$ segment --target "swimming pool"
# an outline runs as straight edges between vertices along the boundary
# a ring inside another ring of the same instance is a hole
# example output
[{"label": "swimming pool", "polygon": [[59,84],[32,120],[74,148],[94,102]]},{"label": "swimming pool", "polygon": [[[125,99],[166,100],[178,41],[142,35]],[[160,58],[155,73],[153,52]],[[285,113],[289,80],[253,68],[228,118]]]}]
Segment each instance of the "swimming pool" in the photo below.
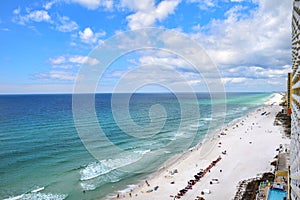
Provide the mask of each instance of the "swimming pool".
[{"label": "swimming pool", "polygon": [[268,196],[268,200],[284,200],[286,196],[286,192],[282,190],[274,189],[270,189],[269,192]]}]

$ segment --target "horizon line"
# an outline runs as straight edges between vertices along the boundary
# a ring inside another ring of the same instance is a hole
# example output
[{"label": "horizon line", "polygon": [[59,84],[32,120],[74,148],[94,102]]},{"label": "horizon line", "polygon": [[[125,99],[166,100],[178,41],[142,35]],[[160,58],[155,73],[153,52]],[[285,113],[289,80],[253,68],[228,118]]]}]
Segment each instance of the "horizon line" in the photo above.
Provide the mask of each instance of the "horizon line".
[{"label": "horizon line", "polygon": [[[97,92],[95,93],[0,93],[0,96],[9,95],[64,95],[83,94],[122,94],[174,94],[171,92],[133,92],[135,93],[127,92],[115,92],[117,93],[111,92]],[[287,91],[273,91],[269,92],[265,91],[237,91],[219,92],[212,92],[202,91],[198,91],[193,93],[197,93],[219,93],[284,93]],[[194,92],[177,92],[175,93],[182,94],[190,94]]]}]

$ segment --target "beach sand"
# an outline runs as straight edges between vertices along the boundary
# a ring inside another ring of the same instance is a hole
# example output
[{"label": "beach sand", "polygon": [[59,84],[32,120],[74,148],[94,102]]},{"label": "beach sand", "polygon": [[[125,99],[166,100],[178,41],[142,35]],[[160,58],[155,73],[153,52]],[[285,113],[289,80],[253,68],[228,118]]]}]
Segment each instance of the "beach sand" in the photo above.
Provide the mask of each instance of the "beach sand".
[{"label": "beach sand", "polygon": [[[283,95],[277,94],[262,107],[254,111],[243,118],[236,121],[217,133],[211,138],[180,157],[177,161],[170,165],[165,167],[148,180],[149,186],[144,182],[134,189],[131,193],[121,194],[118,199],[136,199],[141,200],[145,199],[158,200],[173,199],[178,192],[186,187],[189,180],[194,179],[194,175],[202,169],[206,168],[221,155],[221,160],[214,166],[190,189],[180,199],[196,199],[197,196],[201,196],[208,200],[228,200],[233,199],[237,191],[237,186],[240,181],[256,177],[265,172],[273,171],[274,169],[270,164],[278,152],[276,150],[280,145],[287,146],[289,141],[282,133],[282,127],[273,125],[276,115],[281,109],[279,104]],[[211,193],[202,195],[201,192],[205,189],[209,189]],[[219,183],[210,184],[212,179],[218,179]],[[171,173],[176,169],[179,173]],[[225,150],[227,155],[222,154]],[[267,114],[261,115],[264,111]],[[157,190],[153,189],[158,186]]]}]

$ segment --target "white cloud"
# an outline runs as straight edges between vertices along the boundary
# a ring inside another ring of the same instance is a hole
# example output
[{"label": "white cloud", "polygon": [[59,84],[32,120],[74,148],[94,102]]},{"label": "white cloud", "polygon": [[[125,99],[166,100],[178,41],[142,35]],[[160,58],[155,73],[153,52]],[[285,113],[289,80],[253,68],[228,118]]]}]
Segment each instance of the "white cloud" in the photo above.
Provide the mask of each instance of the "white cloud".
[{"label": "white cloud", "polygon": [[102,2],[102,6],[110,10],[112,9],[114,4],[112,3],[114,3],[113,0],[103,0]]},{"label": "white cloud", "polygon": [[272,69],[274,68],[266,69],[262,70],[257,72],[256,74],[259,76],[261,76],[270,78],[279,77],[277,78],[282,77],[286,77],[288,72],[292,71],[291,70],[291,67],[288,65],[287,64],[288,68],[285,67],[287,66],[284,66],[279,69]]},{"label": "white cloud", "polygon": [[93,66],[98,64],[99,62],[100,61],[95,58],[91,58],[86,56],[75,55],[77,56],[72,56],[69,58],[69,62],[73,63],[82,64],[87,64]]},{"label": "white cloud", "polygon": [[192,69],[192,68],[186,61],[182,59],[177,56],[169,55],[162,53],[163,54],[156,53],[151,54],[153,55],[147,55],[140,57],[138,61],[138,65],[145,65],[158,64],[166,67],[170,69],[179,70],[191,71]]},{"label": "white cloud", "polygon": [[49,77],[52,79],[67,80],[74,80],[76,76],[72,73],[71,72],[59,71],[52,71],[49,73]]},{"label": "white cloud", "polygon": [[218,66],[221,70],[225,78],[224,82],[238,85],[241,77],[251,80],[261,80],[265,85],[270,84],[266,80],[276,77],[282,81],[286,75],[290,71],[291,55],[291,17],[292,9],[292,1],[270,0],[256,0],[257,9],[251,11],[250,15],[245,15],[245,8],[240,6],[236,6],[227,11],[225,20],[212,20],[204,29],[210,31],[207,33],[199,32],[190,36],[203,45],[212,59]]},{"label": "white cloud", "polygon": [[161,21],[168,17],[168,15],[173,14],[176,8],[180,2],[180,0],[172,0],[166,1],[168,0],[161,1],[156,7],[154,0],[146,0],[141,3],[137,0],[132,1],[126,0],[122,0],[121,5],[128,8],[133,11],[135,11],[135,13],[128,16],[126,18],[128,21],[128,25],[130,29],[135,29],[152,26],[154,25],[156,21]]},{"label": "white cloud", "polygon": [[128,18],[126,18],[129,22],[128,26],[129,24],[130,29],[136,29],[144,27],[149,27],[153,25],[154,25],[155,21],[155,16],[151,14],[139,11],[139,12],[136,13],[127,17]]},{"label": "white cloud", "polygon": [[70,46],[77,46],[76,42],[72,42],[74,41],[70,42]]},{"label": "white cloud", "polygon": [[291,67],[290,65],[286,65],[284,66],[278,67],[277,69],[272,67],[268,68],[265,68],[257,66],[237,66],[226,69],[222,69],[224,70],[222,72],[225,77],[238,77],[242,76],[247,78],[258,79],[264,79],[275,78],[275,77],[279,78],[283,78],[287,76],[287,73],[291,71]]},{"label": "white cloud", "polygon": [[63,32],[70,32],[78,29],[79,28],[78,24],[74,21],[70,20],[68,17],[64,16],[63,17],[59,17],[58,20],[60,21],[58,21],[56,26],[56,30]]},{"label": "white cloud", "polygon": [[[59,16],[58,14],[57,18],[52,19],[47,10],[37,10],[31,11],[28,9],[26,9],[27,14],[23,15],[20,14],[21,9],[20,8],[13,10],[14,16],[13,21],[22,25],[29,24],[27,23],[34,22],[46,22],[52,25],[57,31],[64,32],[70,32],[78,29],[79,28],[78,24],[74,21],[72,21],[69,17],[65,16]],[[52,4],[56,3],[56,1],[52,1],[49,6],[48,3],[44,5],[45,9],[50,9],[52,5]]]},{"label": "white cloud", "polygon": [[17,11],[15,9],[13,12],[16,16],[12,20],[18,23],[23,25],[30,22],[51,22],[51,18],[47,11],[43,10],[36,10],[28,12],[25,16],[19,15],[20,11],[21,10]]},{"label": "white cloud", "polygon": [[18,8],[13,10],[13,14],[17,15],[20,14],[21,10],[21,8],[19,6]]},{"label": "white cloud", "polygon": [[51,20],[51,18],[48,13],[47,11],[43,10],[37,10],[33,11],[27,15],[25,17],[25,21],[27,20],[31,20],[36,22],[40,22],[44,21],[47,22]]},{"label": "white cloud", "polygon": [[82,33],[80,30],[79,35],[81,40],[86,43],[95,43],[96,41],[96,37],[95,39],[94,34],[92,30],[90,29],[92,28],[87,27],[87,29],[86,27]]},{"label": "white cloud", "polygon": [[[103,7],[109,10],[113,9],[114,5],[114,1],[112,0],[62,0],[65,1],[67,3],[75,3],[80,5],[88,9],[93,10],[94,10],[100,7]],[[43,5],[44,9],[48,10],[52,8],[53,5],[61,1],[59,0],[53,0],[48,2]]]},{"label": "white cloud", "polygon": [[198,24],[194,26],[191,28],[195,31],[201,31],[201,27],[202,28],[200,24]]},{"label": "white cloud", "polygon": [[199,8],[202,10],[207,10],[217,6],[217,1],[213,0],[187,0],[188,3],[197,3]]},{"label": "white cloud", "polygon": [[[136,72],[126,76],[127,83],[123,85],[129,87],[131,83],[139,83],[143,84],[143,81],[157,83],[155,82],[165,83],[172,86],[176,86],[180,87],[184,85],[189,85],[194,88],[200,89],[205,88],[205,81],[208,77],[215,80],[215,84],[218,80],[218,72],[214,73],[216,70],[212,65],[205,53],[200,48],[196,48],[197,44],[180,34],[166,30],[162,30],[157,32],[153,31],[153,37],[142,30],[133,36],[126,34],[122,38],[120,42],[117,42],[120,49],[138,49],[142,46],[145,47],[159,45],[162,50],[144,50],[141,52],[137,52],[134,61],[131,57],[127,59],[128,65],[124,64],[121,69],[119,68],[111,72],[110,71],[106,78],[110,78],[107,82],[113,79],[121,79],[123,74],[127,71],[131,71],[132,69],[123,70],[124,68],[129,67],[137,68],[143,66],[142,70],[134,71]],[[144,78],[145,74],[150,76]],[[170,52],[163,49],[172,50]],[[187,62],[192,62],[193,66]],[[176,76],[172,76],[172,74],[176,74]]]},{"label": "white cloud", "polygon": [[226,77],[221,79],[223,80],[222,81],[225,85],[226,91],[230,91],[234,92],[241,91],[253,91],[257,92],[259,91],[263,92],[278,91],[285,89],[285,82],[286,84],[285,78],[277,78],[279,77],[266,79],[264,78],[259,78],[255,79],[242,77],[236,77],[232,78]]},{"label": "white cloud", "polygon": [[139,0],[121,0],[121,5],[122,7],[126,7],[133,11],[139,10],[144,11],[146,11],[150,9],[151,7],[151,10],[154,6],[154,3],[156,3],[152,0],[144,0],[142,4]]},{"label": "white cloud", "polygon": [[94,33],[90,27],[88,27],[83,30],[84,31],[79,31],[79,36],[82,41],[82,42],[90,44],[96,43],[100,37],[105,36],[106,33],[104,31],[100,32]]},{"label": "white cloud", "polygon": [[0,28],[1,31],[6,31],[6,32],[11,30],[8,28]]},{"label": "white cloud", "polygon": [[50,68],[57,69],[70,69],[74,67],[70,65],[69,65],[54,65]]},{"label": "white cloud", "polygon": [[[117,70],[110,73],[105,74],[105,77],[112,78],[117,78],[118,80],[122,79],[125,74],[126,76],[126,80],[129,82],[133,82],[134,85],[137,82],[143,83],[144,82],[164,82],[173,83],[179,81],[178,77],[172,76],[172,74],[174,74],[181,75],[181,79],[185,77],[187,82],[189,81],[192,83],[196,83],[202,82],[198,79],[194,79],[194,74],[190,73],[181,73],[172,68],[169,67],[165,65],[161,65],[153,64],[151,65],[141,65],[137,67],[131,67],[127,69],[123,70]],[[138,81],[139,77],[146,77],[139,80]]]},{"label": "white cloud", "polygon": [[189,79],[188,84],[193,86],[194,85],[198,85],[203,81],[199,80],[190,80]]},{"label": "white cloud", "polygon": [[57,3],[57,0],[54,0],[50,1],[46,3],[45,3],[43,7],[45,7],[43,8],[47,10],[51,9],[54,4]]},{"label": "white cloud", "polygon": [[56,65],[62,64],[66,62],[66,58],[64,56],[60,56],[55,58],[50,58],[49,60],[51,64]]},{"label": "white cloud", "polygon": [[175,9],[178,5],[181,2],[178,0],[173,0],[169,1],[162,1],[157,7],[155,11],[155,15],[157,16],[157,19],[161,21],[161,20],[165,19],[168,15],[173,14]]},{"label": "white cloud", "polygon": [[75,55],[71,56],[67,56],[69,57],[64,56],[60,56],[52,58],[49,59],[50,64],[51,62],[52,68],[57,68],[68,69],[72,68],[72,64],[87,64],[93,66],[98,64],[99,62],[100,61],[95,58],[92,58],[87,56]]},{"label": "white cloud", "polygon": [[234,77],[232,78],[222,78],[221,80],[223,84],[234,83],[241,83],[246,81],[248,79],[244,77]]},{"label": "white cloud", "polygon": [[99,0],[71,0],[72,2],[77,3],[89,9],[97,9],[100,5],[101,1]]},{"label": "white cloud", "polygon": [[122,84],[123,92],[125,92],[127,87],[133,87],[133,85],[138,85],[140,86],[147,83],[156,83],[159,85],[166,85],[166,86],[179,89],[181,91],[186,91],[183,89],[187,86],[196,89],[205,88],[205,82],[199,73],[188,63],[180,57],[169,52],[150,50],[146,52],[144,51],[141,56],[135,60],[129,58],[128,61],[131,65],[126,69],[123,68],[114,70],[109,73],[105,74],[106,80],[103,82],[108,82],[114,80],[122,80]]},{"label": "white cloud", "polygon": [[48,80],[52,80],[67,81],[71,81],[75,80],[76,76],[77,75],[71,72],[62,71],[52,70],[51,72],[45,73],[35,74],[33,78],[35,79]]},{"label": "white cloud", "polygon": [[148,86],[152,84],[159,86],[165,86],[172,91],[177,91],[186,92],[190,91],[192,87],[200,83],[199,79],[192,79],[188,76],[186,74],[182,74],[166,66],[157,65],[153,64],[154,65],[144,65],[137,67],[133,69],[121,71],[116,71],[110,74],[101,80],[104,85],[106,81],[107,82],[112,80],[112,78],[117,78],[116,87],[116,92],[126,92],[134,90],[139,88],[142,86]]},{"label": "white cloud", "polygon": [[277,81],[267,81],[268,84],[275,85],[283,85],[283,82]]},{"label": "white cloud", "polygon": [[100,7],[100,6],[104,7],[108,9],[112,9],[113,7],[113,0],[65,0],[68,2],[78,3],[78,4],[82,5],[82,6],[92,10],[94,10]]}]

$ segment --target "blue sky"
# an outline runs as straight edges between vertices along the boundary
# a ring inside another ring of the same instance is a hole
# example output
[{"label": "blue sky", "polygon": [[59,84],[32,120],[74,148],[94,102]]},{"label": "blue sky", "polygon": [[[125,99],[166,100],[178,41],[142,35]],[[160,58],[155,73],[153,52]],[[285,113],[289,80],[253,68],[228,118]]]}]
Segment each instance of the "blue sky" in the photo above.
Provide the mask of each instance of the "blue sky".
[{"label": "blue sky", "polygon": [[[95,66],[101,63],[101,58],[92,58],[88,56],[95,47],[104,43],[108,39],[121,32],[150,27],[155,27],[175,30],[198,43],[207,53],[220,71],[221,80],[225,87],[226,91],[272,91],[285,90],[286,84],[286,74],[291,68],[291,25],[292,1],[272,0],[162,0],[158,1],[150,0],[123,0],[117,1],[95,0],[64,0],[32,1],[15,0],[11,1],[0,1],[0,41],[1,45],[0,56],[1,77],[0,82],[0,94],[13,93],[72,93],[75,81],[82,64],[87,64]],[[155,70],[153,61],[166,65],[171,64],[177,70],[196,91],[204,91],[203,82],[198,80],[199,76],[192,75],[187,64],[177,57],[165,53],[148,51],[147,52],[127,54],[109,67],[100,84],[106,87],[97,88],[97,92],[111,92],[123,74],[142,65],[150,65],[144,73],[156,73],[152,82],[159,81],[164,78]],[[175,79],[168,81],[174,84],[179,84]],[[152,91],[160,90],[160,87],[152,87]],[[140,78],[131,76],[131,82]]]}]

